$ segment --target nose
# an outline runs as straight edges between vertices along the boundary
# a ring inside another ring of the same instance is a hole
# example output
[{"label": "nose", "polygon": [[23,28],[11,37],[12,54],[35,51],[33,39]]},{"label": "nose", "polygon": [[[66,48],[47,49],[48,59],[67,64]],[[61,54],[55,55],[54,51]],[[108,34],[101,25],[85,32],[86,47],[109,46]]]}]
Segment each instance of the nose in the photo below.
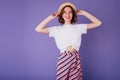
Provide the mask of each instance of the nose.
[{"label": "nose", "polygon": [[69,12],[68,14],[67,12],[66,16],[70,16]]}]

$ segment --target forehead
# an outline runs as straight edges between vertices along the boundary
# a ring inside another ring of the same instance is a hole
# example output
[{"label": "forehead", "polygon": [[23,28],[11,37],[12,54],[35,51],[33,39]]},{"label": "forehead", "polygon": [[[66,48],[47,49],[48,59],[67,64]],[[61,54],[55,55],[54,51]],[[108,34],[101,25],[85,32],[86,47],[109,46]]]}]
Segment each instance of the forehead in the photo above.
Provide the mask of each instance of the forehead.
[{"label": "forehead", "polygon": [[68,6],[64,8],[64,11],[72,11],[72,9]]}]

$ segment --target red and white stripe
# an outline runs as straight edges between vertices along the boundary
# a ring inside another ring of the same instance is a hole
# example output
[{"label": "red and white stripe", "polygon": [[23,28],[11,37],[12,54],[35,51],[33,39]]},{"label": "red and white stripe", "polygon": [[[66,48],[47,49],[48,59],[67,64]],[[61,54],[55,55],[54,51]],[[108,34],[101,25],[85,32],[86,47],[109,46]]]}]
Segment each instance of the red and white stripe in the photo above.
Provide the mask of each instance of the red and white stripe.
[{"label": "red and white stripe", "polygon": [[66,52],[61,53],[59,57],[58,56],[57,69],[57,75],[56,73],[57,77],[57,80],[82,80],[82,69],[80,61],[79,54],[76,50],[76,52],[68,52],[64,51]]}]

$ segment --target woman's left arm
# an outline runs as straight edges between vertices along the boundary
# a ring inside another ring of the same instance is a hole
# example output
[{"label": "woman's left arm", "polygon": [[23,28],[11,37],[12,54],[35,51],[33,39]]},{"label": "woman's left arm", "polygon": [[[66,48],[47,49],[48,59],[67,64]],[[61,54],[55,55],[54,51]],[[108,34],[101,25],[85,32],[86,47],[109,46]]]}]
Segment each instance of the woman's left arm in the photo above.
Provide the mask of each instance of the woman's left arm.
[{"label": "woman's left arm", "polygon": [[78,10],[77,13],[78,15],[82,15],[88,18],[88,19],[92,22],[87,25],[87,29],[92,29],[100,26],[102,23],[99,19],[94,16],[86,11],[82,10]]}]

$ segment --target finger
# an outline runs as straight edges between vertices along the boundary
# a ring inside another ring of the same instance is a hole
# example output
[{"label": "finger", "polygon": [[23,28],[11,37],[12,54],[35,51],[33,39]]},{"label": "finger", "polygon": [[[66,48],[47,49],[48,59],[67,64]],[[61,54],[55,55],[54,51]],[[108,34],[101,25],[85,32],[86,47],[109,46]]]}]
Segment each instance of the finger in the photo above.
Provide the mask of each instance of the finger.
[{"label": "finger", "polygon": [[78,10],[75,12],[79,15],[81,15],[81,11],[79,10]]},{"label": "finger", "polygon": [[79,11],[80,10],[76,10],[77,14]]},{"label": "finger", "polygon": [[56,16],[58,16],[59,15],[57,11]]},{"label": "finger", "polygon": [[52,16],[56,16],[56,14],[54,13],[52,13]]}]

